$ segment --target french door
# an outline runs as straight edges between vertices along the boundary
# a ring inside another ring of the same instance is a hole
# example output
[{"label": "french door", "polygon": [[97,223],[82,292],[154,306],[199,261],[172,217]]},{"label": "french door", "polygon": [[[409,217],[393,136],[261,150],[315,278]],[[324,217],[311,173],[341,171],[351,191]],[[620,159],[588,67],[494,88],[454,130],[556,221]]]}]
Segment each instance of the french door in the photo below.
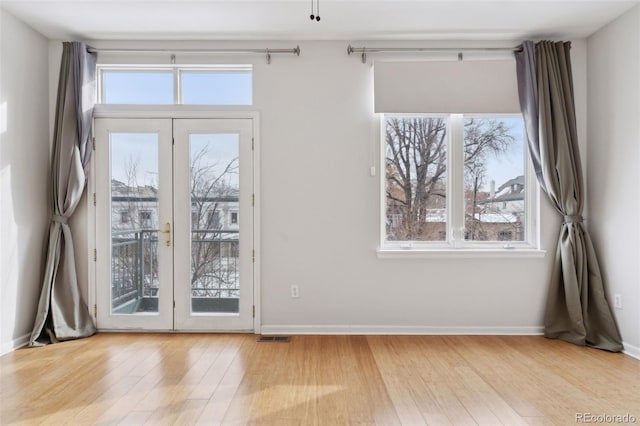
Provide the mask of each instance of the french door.
[{"label": "french door", "polygon": [[253,178],[252,119],[96,119],[96,272],[97,326],[102,329],[247,331],[253,329],[254,256],[253,237]]}]

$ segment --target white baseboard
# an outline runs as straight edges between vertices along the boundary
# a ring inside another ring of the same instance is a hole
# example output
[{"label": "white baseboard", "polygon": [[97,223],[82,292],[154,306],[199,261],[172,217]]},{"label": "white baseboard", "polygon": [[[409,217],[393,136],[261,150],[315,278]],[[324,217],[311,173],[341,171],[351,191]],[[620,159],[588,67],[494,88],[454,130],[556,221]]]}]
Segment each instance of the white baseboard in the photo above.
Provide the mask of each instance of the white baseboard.
[{"label": "white baseboard", "polygon": [[291,326],[287,325],[262,325],[260,334],[267,335],[283,334],[290,335],[543,335],[543,327],[461,327],[453,326],[449,327],[427,326],[362,326],[358,325],[350,326],[340,325],[326,326],[304,325]]},{"label": "white baseboard", "polygon": [[30,333],[29,333],[12,340],[13,341],[6,342],[2,344],[0,355],[4,355],[26,345],[29,343]]},{"label": "white baseboard", "polygon": [[624,342],[623,343],[624,348],[623,352],[627,355],[637,359],[640,360],[640,348],[629,344]]}]

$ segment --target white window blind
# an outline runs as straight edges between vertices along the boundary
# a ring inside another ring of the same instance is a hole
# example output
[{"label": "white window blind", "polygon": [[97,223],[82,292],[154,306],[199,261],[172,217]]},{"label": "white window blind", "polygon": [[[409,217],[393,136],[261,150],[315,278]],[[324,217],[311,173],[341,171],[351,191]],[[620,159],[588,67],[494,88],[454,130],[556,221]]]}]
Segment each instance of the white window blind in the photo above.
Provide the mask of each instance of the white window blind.
[{"label": "white window blind", "polygon": [[475,60],[471,61],[381,62],[374,62],[375,113],[520,113],[517,85],[515,60]]}]

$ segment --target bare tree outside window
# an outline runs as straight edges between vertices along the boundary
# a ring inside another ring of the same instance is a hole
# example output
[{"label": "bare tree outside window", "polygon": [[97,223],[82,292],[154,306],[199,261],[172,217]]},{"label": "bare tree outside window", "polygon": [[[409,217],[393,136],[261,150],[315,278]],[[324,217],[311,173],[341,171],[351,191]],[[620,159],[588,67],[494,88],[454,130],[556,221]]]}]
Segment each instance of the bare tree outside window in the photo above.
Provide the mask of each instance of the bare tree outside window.
[{"label": "bare tree outside window", "polygon": [[239,270],[238,245],[238,233],[227,228],[226,224],[222,219],[229,208],[238,209],[239,191],[236,183],[239,170],[239,158],[236,157],[226,161],[212,160],[208,146],[204,145],[195,152],[192,148],[190,173],[191,183],[192,234],[191,274],[192,297],[239,298],[238,277]]},{"label": "bare tree outside window", "polygon": [[[449,137],[447,117],[408,116],[404,117],[391,116],[385,119],[386,166],[386,241],[444,241],[447,237],[447,213],[448,175],[454,171],[447,170]],[[516,224],[516,218],[524,212],[524,179],[521,186],[512,188],[519,193],[522,208],[512,206],[509,212],[497,209],[494,202],[504,201],[487,187],[505,170],[497,170],[515,145],[522,144],[522,140],[513,131],[510,119],[465,118],[463,124],[463,163],[465,208],[465,225],[464,236],[465,240],[498,241],[498,231],[508,227],[516,235],[521,235],[522,223]],[[519,175],[523,174],[524,160],[521,152],[519,169],[515,169]]]},{"label": "bare tree outside window", "polygon": [[398,241],[429,241],[445,239],[442,233],[446,227],[447,120],[443,118],[413,117],[389,117],[386,121],[385,137],[386,141],[386,157],[387,239]]}]

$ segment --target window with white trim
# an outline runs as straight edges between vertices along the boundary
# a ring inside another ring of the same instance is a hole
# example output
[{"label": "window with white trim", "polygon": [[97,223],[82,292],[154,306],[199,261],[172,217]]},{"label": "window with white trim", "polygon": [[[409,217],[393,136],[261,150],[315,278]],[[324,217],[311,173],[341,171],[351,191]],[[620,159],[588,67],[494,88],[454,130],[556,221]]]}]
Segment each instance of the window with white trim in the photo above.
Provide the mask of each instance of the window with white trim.
[{"label": "window with white trim", "polygon": [[531,248],[535,243],[535,183],[529,173],[523,120],[520,114],[473,115],[469,114],[408,115],[388,114],[382,118],[382,156],[384,163],[381,249],[478,248]]},{"label": "window with white trim", "polygon": [[138,66],[112,65],[98,65],[98,103],[104,104],[153,105],[179,104],[198,105],[252,105],[252,92],[253,78],[252,65],[170,66],[160,66],[142,65]]}]

